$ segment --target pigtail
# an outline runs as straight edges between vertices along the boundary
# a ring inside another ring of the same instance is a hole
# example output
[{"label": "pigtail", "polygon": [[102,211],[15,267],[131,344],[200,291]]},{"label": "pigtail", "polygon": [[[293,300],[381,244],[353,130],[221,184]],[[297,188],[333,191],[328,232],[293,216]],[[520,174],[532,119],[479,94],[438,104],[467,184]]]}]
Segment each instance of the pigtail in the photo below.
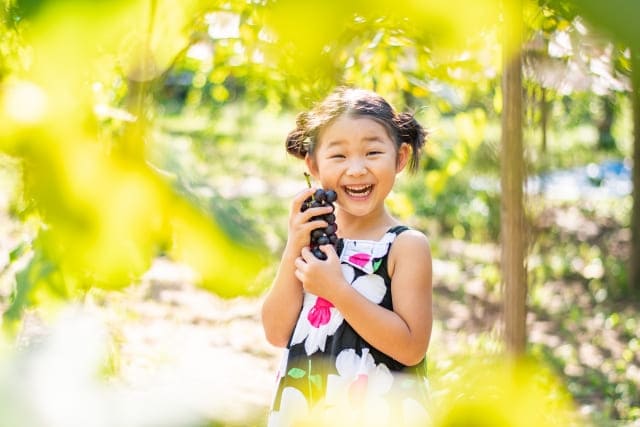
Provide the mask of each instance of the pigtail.
[{"label": "pigtail", "polygon": [[421,124],[417,121],[412,113],[404,112],[396,115],[394,121],[399,132],[400,142],[409,144],[411,146],[412,150],[411,158],[409,162],[409,170],[412,172],[416,172],[419,166],[420,156],[427,137],[427,132]]},{"label": "pigtail", "polygon": [[296,129],[292,130],[287,136],[286,141],[286,148],[287,152],[297,158],[304,159],[309,150],[309,145],[307,132],[308,118],[308,114],[304,112],[297,114],[296,121]]}]

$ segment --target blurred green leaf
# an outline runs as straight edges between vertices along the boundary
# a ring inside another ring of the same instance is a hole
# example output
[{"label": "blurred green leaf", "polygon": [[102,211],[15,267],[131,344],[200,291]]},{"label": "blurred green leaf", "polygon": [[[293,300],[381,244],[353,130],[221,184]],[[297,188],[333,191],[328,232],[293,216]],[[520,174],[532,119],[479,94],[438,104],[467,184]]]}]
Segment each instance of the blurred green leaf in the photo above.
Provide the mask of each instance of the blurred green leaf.
[{"label": "blurred green leaf", "polygon": [[615,38],[634,48],[640,47],[640,26],[637,25],[637,20],[640,15],[640,3],[634,0],[613,0],[606,2],[595,0],[582,0],[573,2],[577,10],[595,26],[604,30]]}]

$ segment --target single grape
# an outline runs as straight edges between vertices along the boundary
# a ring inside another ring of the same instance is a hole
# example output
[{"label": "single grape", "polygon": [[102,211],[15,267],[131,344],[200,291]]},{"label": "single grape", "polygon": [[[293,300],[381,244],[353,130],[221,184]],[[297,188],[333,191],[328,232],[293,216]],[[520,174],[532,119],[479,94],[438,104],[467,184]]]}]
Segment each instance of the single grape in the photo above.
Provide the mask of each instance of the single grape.
[{"label": "single grape", "polygon": [[326,254],[323,251],[316,247],[312,251],[313,255],[317,258],[324,261],[325,260],[328,258]]},{"label": "single grape", "polygon": [[330,243],[330,239],[327,235],[323,235],[317,239],[317,243],[319,246],[328,244]]},{"label": "single grape", "polygon": [[337,230],[337,225],[338,224],[334,223],[329,225],[324,229],[324,233],[328,235],[330,235],[334,234]]},{"label": "single grape", "polygon": [[307,210],[310,206],[312,202],[312,197],[309,197],[305,199],[302,204],[301,207],[300,211],[303,212]]},{"label": "single grape", "polygon": [[331,203],[337,200],[337,193],[333,190],[327,190],[325,193],[325,200],[330,203]]},{"label": "single grape", "polygon": [[313,196],[314,200],[315,200],[322,203],[323,202],[326,200],[326,194],[324,190],[322,189],[317,189]]}]

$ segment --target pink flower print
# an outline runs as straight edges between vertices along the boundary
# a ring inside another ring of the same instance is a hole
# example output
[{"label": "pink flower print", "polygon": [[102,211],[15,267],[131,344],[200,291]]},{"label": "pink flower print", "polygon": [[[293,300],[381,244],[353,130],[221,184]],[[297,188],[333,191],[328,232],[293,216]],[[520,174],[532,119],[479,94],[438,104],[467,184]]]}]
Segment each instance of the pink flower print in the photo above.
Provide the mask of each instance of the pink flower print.
[{"label": "pink flower print", "polygon": [[335,306],[333,304],[324,298],[318,297],[315,304],[309,311],[307,318],[313,327],[317,328],[330,322],[331,314],[330,308]]},{"label": "pink flower print", "polygon": [[291,341],[291,346],[303,342],[307,355],[310,355],[319,350],[324,351],[327,337],[334,334],[344,319],[340,312],[328,301],[309,293],[305,293],[304,297],[302,310],[295,328]]},{"label": "pink flower print", "polygon": [[356,406],[362,406],[365,399],[368,385],[368,375],[365,373],[360,373],[353,382],[349,385],[348,390],[349,399],[352,404]]},{"label": "pink flower print", "polygon": [[350,255],[348,259],[349,262],[354,264],[362,268],[363,267],[368,263],[371,258],[371,255],[366,253],[355,253],[357,254]]},{"label": "pink flower print", "polygon": [[[295,327],[291,341],[291,345],[295,345],[304,341],[305,350],[308,356],[319,350],[324,351],[327,337],[334,334],[342,323],[344,319],[341,313],[335,308],[331,302],[312,294],[305,292],[304,294],[302,310]],[[354,281],[355,275],[354,269],[349,265],[342,264],[341,267],[344,277],[350,284]]]},{"label": "pink flower print", "polygon": [[[366,273],[370,274],[375,272],[380,264],[379,261],[382,258],[388,253],[390,245],[397,235],[389,232],[385,234],[382,239],[378,241],[368,240],[344,240],[344,247],[340,255],[341,262],[351,265]],[[375,264],[374,260],[378,260]]]}]

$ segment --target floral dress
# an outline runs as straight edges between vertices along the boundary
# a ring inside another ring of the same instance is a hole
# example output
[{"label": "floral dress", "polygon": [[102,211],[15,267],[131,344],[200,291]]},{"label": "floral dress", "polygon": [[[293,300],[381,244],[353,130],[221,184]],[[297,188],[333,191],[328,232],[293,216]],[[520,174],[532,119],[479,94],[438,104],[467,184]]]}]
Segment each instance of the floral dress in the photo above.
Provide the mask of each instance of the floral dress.
[{"label": "floral dress", "polygon": [[[305,292],[301,311],[278,372],[278,384],[269,416],[268,427],[293,426],[309,422],[313,425],[336,425],[338,419],[341,425],[393,426],[411,426],[424,425],[427,419],[426,404],[426,358],[416,366],[407,367],[373,347],[357,334],[330,301]],[[351,286],[371,301],[388,309],[392,310],[391,279],[387,270],[388,255],[392,244],[397,235],[409,228],[405,226],[392,227],[379,241],[341,239],[338,248],[343,274]]]}]

